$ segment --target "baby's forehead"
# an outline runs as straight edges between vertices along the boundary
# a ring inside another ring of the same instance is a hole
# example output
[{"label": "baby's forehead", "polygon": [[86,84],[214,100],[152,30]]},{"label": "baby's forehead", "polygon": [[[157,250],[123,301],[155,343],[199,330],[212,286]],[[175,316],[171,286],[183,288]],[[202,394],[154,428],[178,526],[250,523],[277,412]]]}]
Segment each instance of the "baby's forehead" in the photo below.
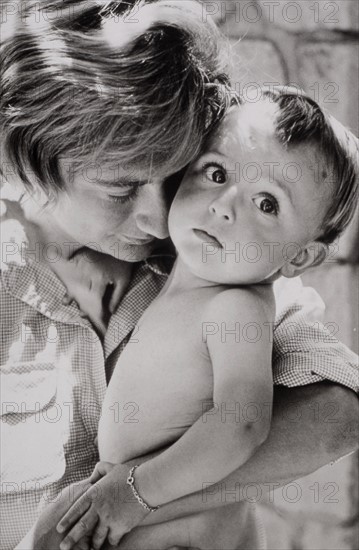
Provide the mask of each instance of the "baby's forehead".
[{"label": "baby's forehead", "polygon": [[276,135],[276,120],[278,113],[278,109],[275,104],[264,101],[259,101],[255,103],[248,103],[232,106],[211,139],[210,146],[217,147],[220,145],[224,148],[236,144],[240,146],[250,145],[253,141],[277,140]]}]

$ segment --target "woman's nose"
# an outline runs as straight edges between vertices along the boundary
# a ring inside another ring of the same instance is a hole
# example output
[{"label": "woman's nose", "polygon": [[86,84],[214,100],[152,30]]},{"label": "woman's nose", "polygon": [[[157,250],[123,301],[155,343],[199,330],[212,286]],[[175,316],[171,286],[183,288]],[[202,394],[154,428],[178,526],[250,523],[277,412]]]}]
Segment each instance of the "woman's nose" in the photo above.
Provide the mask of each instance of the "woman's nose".
[{"label": "woman's nose", "polygon": [[164,191],[164,184],[146,184],[146,193],[143,198],[141,206],[136,214],[136,222],[137,226],[142,232],[153,236],[159,239],[164,239],[169,236],[168,227],[168,215],[169,207],[167,203]]}]

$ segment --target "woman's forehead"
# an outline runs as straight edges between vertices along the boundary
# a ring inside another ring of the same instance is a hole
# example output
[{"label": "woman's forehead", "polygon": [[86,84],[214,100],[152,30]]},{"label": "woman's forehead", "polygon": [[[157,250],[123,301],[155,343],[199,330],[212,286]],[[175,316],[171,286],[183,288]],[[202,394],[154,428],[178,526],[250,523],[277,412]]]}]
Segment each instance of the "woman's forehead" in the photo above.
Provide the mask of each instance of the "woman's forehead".
[{"label": "woman's forehead", "polygon": [[61,170],[65,180],[69,183],[85,181],[96,185],[109,186],[118,185],[145,184],[164,179],[176,171],[168,166],[153,166],[150,161],[139,164],[126,164],[112,161],[112,162],[80,160],[68,159],[61,159],[60,164]]}]

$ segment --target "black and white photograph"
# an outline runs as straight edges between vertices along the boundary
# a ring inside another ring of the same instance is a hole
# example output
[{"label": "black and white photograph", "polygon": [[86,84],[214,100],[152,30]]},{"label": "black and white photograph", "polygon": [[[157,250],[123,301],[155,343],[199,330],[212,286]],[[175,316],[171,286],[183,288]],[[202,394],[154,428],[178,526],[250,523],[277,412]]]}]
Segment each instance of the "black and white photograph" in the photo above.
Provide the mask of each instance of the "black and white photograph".
[{"label": "black and white photograph", "polygon": [[1,263],[0,268],[1,341],[0,346],[0,550],[358,550],[359,542],[359,1],[345,0],[0,0],[1,43],[0,178]]}]

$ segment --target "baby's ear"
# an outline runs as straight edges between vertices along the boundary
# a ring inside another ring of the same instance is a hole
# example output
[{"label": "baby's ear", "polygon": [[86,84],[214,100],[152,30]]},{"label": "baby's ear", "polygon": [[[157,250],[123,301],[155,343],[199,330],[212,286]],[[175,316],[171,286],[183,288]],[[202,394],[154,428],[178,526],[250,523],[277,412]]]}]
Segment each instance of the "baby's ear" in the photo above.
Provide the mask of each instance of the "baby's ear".
[{"label": "baby's ear", "polygon": [[328,254],[328,245],[325,244],[319,241],[314,241],[309,243],[297,253],[295,257],[291,259],[288,259],[281,269],[280,272],[284,277],[291,278],[302,274],[306,270],[311,267],[319,266],[324,261]]}]

